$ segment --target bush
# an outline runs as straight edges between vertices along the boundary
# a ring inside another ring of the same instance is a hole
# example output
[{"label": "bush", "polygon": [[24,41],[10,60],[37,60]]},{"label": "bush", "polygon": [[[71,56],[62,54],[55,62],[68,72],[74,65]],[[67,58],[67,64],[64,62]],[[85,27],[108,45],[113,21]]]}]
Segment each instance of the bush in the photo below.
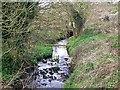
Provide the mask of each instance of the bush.
[{"label": "bush", "polygon": [[21,62],[12,62],[12,59],[9,53],[7,53],[3,55],[2,58],[2,78],[3,80],[8,82],[12,76],[12,74],[16,73],[19,68],[19,64],[17,64]]},{"label": "bush", "polygon": [[[23,67],[27,66],[29,64],[30,65],[34,64],[30,60],[31,60],[33,56],[32,55],[28,57],[28,54],[32,53],[28,51],[28,45],[29,47],[28,40],[31,32],[27,30],[30,23],[33,19],[37,13],[38,7],[38,3],[30,2],[25,2],[27,3],[22,2],[18,3],[20,2],[2,2],[2,22],[3,20],[2,27],[2,60],[2,77],[4,82],[7,83],[18,71],[22,64],[23,63],[24,63]],[[33,64],[30,64],[28,63],[32,63]]]}]

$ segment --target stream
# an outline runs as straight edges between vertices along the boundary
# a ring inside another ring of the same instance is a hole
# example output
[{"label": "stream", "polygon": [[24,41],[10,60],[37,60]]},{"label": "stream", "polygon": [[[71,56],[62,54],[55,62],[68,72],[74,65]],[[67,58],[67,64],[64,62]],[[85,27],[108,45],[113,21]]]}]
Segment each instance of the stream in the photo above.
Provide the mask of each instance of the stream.
[{"label": "stream", "polygon": [[[53,50],[52,57],[50,58],[44,59],[38,63],[38,69],[37,67],[38,75],[37,74],[36,79],[31,83],[35,85],[33,86],[36,88],[63,88],[64,83],[69,77],[71,73],[70,70],[71,64],[71,60],[68,54],[66,46],[53,46]],[[56,43],[56,44],[63,45],[67,45],[67,40],[65,39],[63,40],[62,40]]]}]

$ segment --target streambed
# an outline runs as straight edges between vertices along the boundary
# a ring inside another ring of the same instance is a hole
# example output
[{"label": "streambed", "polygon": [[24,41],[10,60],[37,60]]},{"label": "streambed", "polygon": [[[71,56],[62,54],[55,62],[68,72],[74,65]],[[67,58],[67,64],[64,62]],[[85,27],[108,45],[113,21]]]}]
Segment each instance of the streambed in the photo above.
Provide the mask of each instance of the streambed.
[{"label": "streambed", "polygon": [[64,83],[69,77],[71,73],[70,70],[71,64],[71,60],[68,54],[66,46],[61,46],[63,45],[67,45],[67,40],[65,39],[63,40],[62,40],[56,43],[58,45],[62,45],[60,46],[53,46],[53,51],[52,56],[51,58],[43,59],[38,63],[37,74],[35,77],[36,77],[32,83],[31,83],[33,88],[63,88]]}]

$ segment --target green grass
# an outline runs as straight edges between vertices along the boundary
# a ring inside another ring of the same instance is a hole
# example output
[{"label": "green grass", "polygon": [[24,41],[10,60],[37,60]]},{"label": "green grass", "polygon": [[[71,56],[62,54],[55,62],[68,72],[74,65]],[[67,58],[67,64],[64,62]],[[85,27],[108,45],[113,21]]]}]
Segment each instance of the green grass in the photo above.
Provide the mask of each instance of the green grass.
[{"label": "green grass", "polygon": [[116,86],[118,83],[118,75],[113,74],[113,75],[108,78],[105,82],[105,87],[111,88]]},{"label": "green grass", "polygon": [[120,57],[118,55],[108,54],[101,54],[98,56],[102,57],[109,58],[115,59],[113,58],[117,59]]},{"label": "green grass", "polygon": [[[75,73],[72,73],[71,77],[65,82],[64,89],[67,90],[69,88],[87,88],[85,87],[93,88],[98,87],[100,84],[102,88],[102,86],[108,87],[110,88],[115,87],[115,86],[118,82],[118,76],[116,71],[118,70],[115,70],[115,74],[114,72],[111,76],[108,77],[110,78],[105,79],[98,77],[94,78],[94,77],[96,74],[96,72],[90,73],[92,74],[86,74],[88,73],[93,70],[94,70],[94,64],[90,62],[89,61],[86,65],[82,65],[73,72]],[[100,60],[100,62],[96,62],[95,65],[103,66],[101,65],[105,64],[109,62],[106,60]]]},{"label": "green grass", "polygon": [[112,63],[108,60],[97,60],[95,63],[96,66],[101,66],[108,63]]},{"label": "green grass", "polygon": [[120,78],[118,75],[118,69],[114,70],[114,72],[112,74],[102,81],[101,81],[100,85],[106,87],[110,88],[117,87],[118,83],[118,81]]},{"label": "green grass", "polygon": [[51,46],[47,46],[40,44],[39,44],[35,46],[34,54],[34,58],[33,63],[36,64],[37,64],[39,60],[45,58],[53,56],[52,55],[52,47]]},{"label": "green grass", "polygon": [[120,36],[117,35],[115,36],[111,36],[110,38],[112,42],[112,48],[119,49],[120,49],[120,44],[118,42],[118,37]]},{"label": "green grass", "polygon": [[79,75],[80,71],[82,71],[84,67],[82,66],[81,66],[76,70],[75,70],[73,74],[71,76],[67,81],[64,86],[64,88],[72,88],[70,87],[75,88],[77,88],[74,82],[76,81],[74,81],[77,76]]},{"label": "green grass", "polygon": [[52,55],[52,47],[43,45],[39,44],[41,45],[36,45],[35,48],[35,58],[46,58]]},{"label": "green grass", "polygon": [[104,39],[108,37],[110,35],[104,34],[98,34],[96,35],[90,34],[86,35],[83,35],[75,39],[74,37],[69,39],[68,44],[68,49],[70,53],[74,52],[76,49],[78,47],[87,43],[91,41],[96,41],[97,42]]},{"label": "green grass", "polygon": [[94,69],[94,64],[90,62],[89,61],[86,65],[85,72],[86,73]]},{"label": "green grass", "polygon": [[71,77],[68,79],[64,86],[65,90],[67,89],[65,88],[80,88],[80,86],[85,80],[89,78],[88,76],[85,76],[78,78],[78,80],[75,78],[77,77],[81,74],[79,73],[87,73],[92,70],[94,69],[94,67],[93,63],[89,62],[85,65],[82,65],[77,69],[73,72],[75,73],[72,73]]}]

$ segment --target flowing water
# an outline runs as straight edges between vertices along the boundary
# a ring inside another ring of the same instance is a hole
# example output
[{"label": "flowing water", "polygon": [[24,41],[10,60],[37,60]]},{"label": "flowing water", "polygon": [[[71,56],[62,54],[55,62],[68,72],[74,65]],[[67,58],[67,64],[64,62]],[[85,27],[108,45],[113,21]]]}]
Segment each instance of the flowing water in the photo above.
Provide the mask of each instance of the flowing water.
[{"label": "flowing water", "polygon": [[[52,58],[44,59],[38,63],[38,70],[37,68],[38,74],[34,82],[35,88],[62,88],[64,84],[64,83],[69,77],[71,72],[70,71],[71,64],[71,60],[68,54],[67,50],[65,46],[53,46],[53,49]],[[63,45],[67,45],[67,40],[65,39],[66,40],[62,40],[56,43],[56,44]]]}]

